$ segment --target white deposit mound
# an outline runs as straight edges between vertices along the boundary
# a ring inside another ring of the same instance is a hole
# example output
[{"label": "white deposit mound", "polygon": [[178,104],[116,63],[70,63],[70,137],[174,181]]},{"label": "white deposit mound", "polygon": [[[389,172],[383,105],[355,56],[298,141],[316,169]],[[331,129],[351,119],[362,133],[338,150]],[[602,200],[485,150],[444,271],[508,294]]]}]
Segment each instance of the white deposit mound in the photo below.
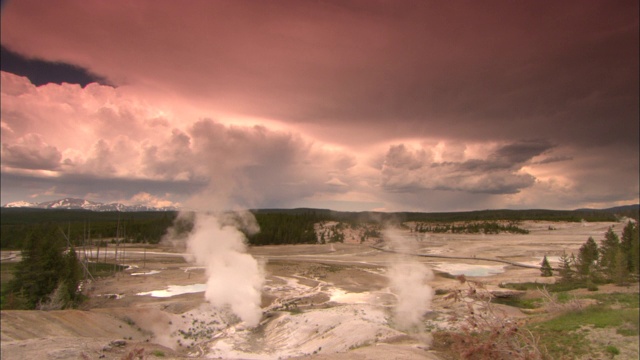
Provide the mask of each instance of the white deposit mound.
[{"label": "white deposit mound", "polygon": [[280,356],[285,356],[311,354],[316,351],[332,353],[346,351],[353,348],[403,335],[401,333],[388,327],[385,314],[381,309],[366,305],[345,305],[326,309],[316,310],[297,315],[285,314],[267,324],[265,331],[266,336],[265,340],[269,347],[268,351],[276,353]]},{"label": "white deposit mound", "polygon": [[212,357],[254,359],[267,359],[309,355],[319,353],[331,354],[390,340],[403,336],[405,334],[389,327],[387,323],[387,317],[383,309],[367,305],[343,305],[329,308],[309,310],[298,314],[280,313],[267,320],[259,327],[250,331],[228,331],[221,337],[211,341],[207,356]]}]

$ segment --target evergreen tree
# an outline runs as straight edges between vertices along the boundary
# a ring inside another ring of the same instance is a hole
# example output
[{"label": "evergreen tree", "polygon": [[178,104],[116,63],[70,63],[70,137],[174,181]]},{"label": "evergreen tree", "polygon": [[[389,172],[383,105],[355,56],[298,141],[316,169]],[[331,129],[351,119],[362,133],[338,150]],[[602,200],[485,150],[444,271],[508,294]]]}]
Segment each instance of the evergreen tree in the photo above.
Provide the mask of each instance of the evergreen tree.
[{"label": "evergreen tree", "polygon": [[553,276],[553,272],[546,255],[545,255],[542,261],[540,271],[541,269],[541,276],[544,277],[549,277]]},{"label": "evergreen tree", "polygon": [[628,278],[629,272],[627,265],[627,261],[626,256],[619,247],[614,254],[614,261],[612,265],[611,275],[611,279],[617,284],[622,285],[626,284]]},{"label": "evergreen tree", "polygon": [[65,263],[62,252],[64,248],[64,243],[60,237],[56,232],[56,228],[52,226],[43,226],[35,229],[27,238],[22,253],[22,260],[18,263],[14,278],[9,285],[11,291],[15,294],[20,294],[24,299],[29,308],[35,308],[37,304],[45,300],[56,288],[59,284],[60,277],[65,267]]},{"label": "evergreen tree", "polygon": [[599,263],[601,267],[609,277],[613,279],[616,265],[616,255],[619,249],[620,245],[620,241],[618,235],[614,232],[611,226],[605,234],[605,239],[601,241],[599,250],[600,254],[600,258]]},{"label": "evergreen tree", "polygon": [[573,281],[574,273],[573,269],[571,269],[572,260],[564,251],[560,258],[560,263],[561,263],[559,271],[560,278],[560,282],[565,283],[569,283]]},{"label": "evergreen tree", "polygon": [[623,230],[620,246],[622,251],[626,255],[627,268],[629,272],[636,275],[640,273],[640,267],[639,260],[640,262],[639,245],[639,231],[637,223],[629,221]]},{"label": "evergreen tree", "polygon": [[32,309],[37,307],[45,309],[57,309],[75,305],[79,298],[78,287],[80,280],[80,265],[75,251],[72,247],[66,254],[63,253],[66,244],[57,227],[50,225],[37,227],[25,241],[25,245],[22,251],[22,260],[18,263],[14,278],[8,285],[10,290],[15,296],[19,296],[24,302],[26,307]]},{"label": "evergreen tree", "polygon": [[587,241],[580,247],[576,264],[579,274],[583,277],[589,277],[595,269],[597,265],[598,255],[598,245],[592,237],[589,237]]},{"label": "evergreen tree", "polygon": [[77,303],[79,299],[79,293],[78,288],[80,283],[81,275],[80,263],[74,248],[72,247],[65,256],[64,261],[63,277],[60,281],[63,283],[66,291],[65,298],[68,302],[66,305],[73,305]]}]

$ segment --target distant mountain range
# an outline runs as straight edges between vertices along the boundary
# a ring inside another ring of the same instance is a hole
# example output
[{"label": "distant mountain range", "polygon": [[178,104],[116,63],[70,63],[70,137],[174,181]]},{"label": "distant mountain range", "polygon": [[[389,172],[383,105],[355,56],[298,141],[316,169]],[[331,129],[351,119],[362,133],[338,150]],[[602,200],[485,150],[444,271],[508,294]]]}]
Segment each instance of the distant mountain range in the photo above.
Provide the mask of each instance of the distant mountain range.
[{"label": "distant mountain range", "polygon": [[[543,219],[564,219],[568,216],[570,217],[585,218],[586,214],[608,214],[638,219],[640,204],[634,204],[603,209],[596,209],[584,208],[572,210],[549,210],[541,209],[519,210],[488,210],[457,212],[425,213],[403,212],[389,213],[389,215],[403,217],[406,221],[423,220],[427,219],[445,221],[450,221],[470,219]],[[108,204],[75,198],[66,198],[58,200],[36,203],[21,201],[6,203],[1,208],[24,208],[52,210],[58,209],[85,210],[100,212],[111,212],[178,211],[181,209],[173,206],[165,207],[154,207],[143,205],[126,205],[119,203],[108,203]],[[356,217],[383,213],[367,212],[343,212],[324,209],[298,208],[296,209],[251,209],[256,213],[317,214],[328,216],[349,217]]]},{"label": "distant mountain range", "polygon": [[175,207],[153,207],[142,205],[126,205],[119,203],[110,203],[106,204],[83,199],[71,198],[66,198],[57,200],[38,203],[32,203],[23,201],[11,202],[1,206],[4,208],[25,208],[48,209],[71,209],[97,211],[101,212],[112,211],[126,212],[147,211],[176,211],[179,209]]}]

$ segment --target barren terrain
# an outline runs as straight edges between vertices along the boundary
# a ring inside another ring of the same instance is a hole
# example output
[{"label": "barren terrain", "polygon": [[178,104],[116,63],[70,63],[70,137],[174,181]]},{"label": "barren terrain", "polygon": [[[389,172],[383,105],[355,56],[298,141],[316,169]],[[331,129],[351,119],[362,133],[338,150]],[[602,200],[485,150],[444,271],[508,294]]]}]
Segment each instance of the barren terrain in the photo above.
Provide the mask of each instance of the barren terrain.
[{"label": "barren terrain", "polygon": [[[90,298],[77,310],[49,311],[2,311],[1,359],[119,359],[137,349],[144,349],[147,358],[245,358],[266,359],[289,358],[340,359],[442,359],[441,354],[430,349],[432,329],[456,328],[455,318],[463,318],[468,306],[436,294],[420,329],[402,329],[395,325],[391,314],[398,297],[390,288],[387,273],[388,266],[399,261],[409,261],[407,257],[348,240],[348,235],[346,243],[252,247],[248,251],[262,264],[266,278],[262,292],[263,319],[256,328],[249,329],[227,309],[216,309],[205,301],[203,293],[206,276],[204,270],[187,261],[181,253],[169,245],[127,248],[125,263],[131,267],[114,277],[98,279],[85,284],[84,292]],[[416,243],[416,253],[450,257],[411,257],[411,261],[420,261],[437,272],[428,285],[438,294],[466,287],[450,275],[466,274],[467,278],[482,282],[488,291],[505,291],[497,286],[502,282],[554,281],[554,278],[541,278],[539,270],[472,258],[492,258],[536,266],[546,254],[552,261],[564,252],[575,253],[590,235],[599,241],[611,225],[619,233],[625,223],[567,223],[525,222],[520,226],[531,231],[526,235],[413,234],[406,230],[401,234]],[[626,337],[617,360],[638,358],[637,342],[630,344]],[[499,306],[500,313],[512,319],[523,319],[528,316],[517,308]],[[639,291],[636,284],[629,287],[601,286],[601,292]],[[3,261],[18,260],[3,253]]]}]

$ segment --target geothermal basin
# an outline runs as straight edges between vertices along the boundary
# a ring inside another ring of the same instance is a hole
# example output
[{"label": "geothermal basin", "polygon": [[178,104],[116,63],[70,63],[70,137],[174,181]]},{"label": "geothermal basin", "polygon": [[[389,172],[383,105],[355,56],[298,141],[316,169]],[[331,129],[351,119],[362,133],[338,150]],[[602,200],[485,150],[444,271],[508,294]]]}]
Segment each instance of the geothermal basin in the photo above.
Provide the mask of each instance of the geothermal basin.
[{"label": "geothermal basin", "polygon": [[[47,358],[96,358],[119,359],[140,347],[149,353],[164,354],[165,358],[276,359],[280,358],[347,359],[355,358],[382,359],[397,357],[408,359],[440,359],[439,354],[430,349],[430,332],[457,326],[451,319],[467,310],[467,306],[460,306],[440,294],[467,288],[453,276],[463,274],[470,279],[483,283],[488,290],[497,290],[501,282],[548,281],[553,279],[540,278],[540,270],[481,260],[413,257],[377,250],[367,244],[351,243],[347,243],[251,247],[246,251],[257,263],[263,277],[259,300],[260,318],[255,326],[250,326],[229,306],[215,306],[204,297],[208,282],[215,272],[190,260],[185,251],[168,244],[143,247],[127,245],[125,263],[132,266],[117,275],[88,282],[85,287],[88,299],[79,310],[65,310],[58,312],[2,311],[2,359]],[[545,255],[553,262],[562,252],[575,253],[588,237],[600,238],[609,226],[622,227],[621,223],[553,223],[555,231],[549,231],[549,222],[524,222],[522,226],[531,230],[529,235],[500,234],[483,236],[441,234],[415,239],[415,252],[423,254],[492,258],[528,264],[538,264]],[[395,265],[416,264],[435,273],[433,277],[418,278],[411,286],[424,289],[428,297],[419,299],[421,309],[408,324],[401,323],[397,307],[403,300],[402,292],[388,274]],[[115,339],[126,339],[122,347],[109,345]],[[507,309],[510,315],[519,316],[516,311]]]}]

